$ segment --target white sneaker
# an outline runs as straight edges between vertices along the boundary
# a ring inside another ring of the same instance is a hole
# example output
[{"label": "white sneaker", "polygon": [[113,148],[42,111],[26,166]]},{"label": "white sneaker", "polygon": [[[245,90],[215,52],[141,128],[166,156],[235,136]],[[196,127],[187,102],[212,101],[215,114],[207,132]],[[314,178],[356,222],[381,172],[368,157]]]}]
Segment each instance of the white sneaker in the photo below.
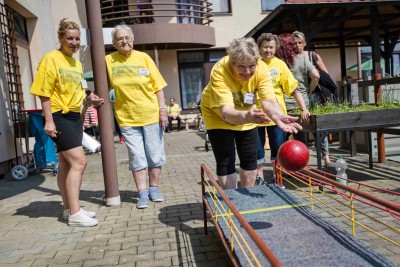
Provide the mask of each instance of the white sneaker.
[{"label": "white sneaker", "polygon": [[81,209],[80,211],[69,216],[68,223],[69,226],[86,227],[90,227],[94,226],[98,224],[98,220],[93,218],[89,217],[85,211]]},{"label": "white sneaker", "polygon": [[[65,209],[67,210],[63,210],[63,219],[64,221],[68,221],[70,214],[70,209]],[[90,217],[93,218],[96,216],[96,212],[83,210],[82,207],[80,210],[82,210]]]}]

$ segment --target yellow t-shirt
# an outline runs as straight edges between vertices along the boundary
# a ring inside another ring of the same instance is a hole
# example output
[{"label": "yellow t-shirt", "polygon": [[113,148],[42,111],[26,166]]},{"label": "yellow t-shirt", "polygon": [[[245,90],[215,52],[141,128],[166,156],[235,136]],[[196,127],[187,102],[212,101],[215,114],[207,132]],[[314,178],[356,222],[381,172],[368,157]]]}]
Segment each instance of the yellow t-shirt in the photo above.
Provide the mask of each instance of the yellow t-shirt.
[{"label": "yellow t-shirt", "polygon": [[59,50],[54,50],[44,55],[38,66],[38,71],[31,87],[30,93],[36,96],[50,97],[52,113],[62,110],[63,114],[70,112],[80,112],[83,100],[85,96],[85,91],[81,84],[82,76],[82,66],[79,60],[63,55]]},{"label": "yellow t-shirt", "polygon": [[[291,97],[298,86],[298,82],[296,80],[288,67],[285,62],[275,57],[271,58],[273,59],[266,61],[262,60],[267,64],[272,81],[272,86],[273,84],[276,99],[282,110],[284,114],[287,114],[285,99],[284,95]],[[258,97],[257,106],[258,108],[262,108],[260,99]],[[259,126],[267,126],[276,125],[272,121],[271,123]]]},{"label": "yellow t-shirt", "polygon": [[224,121],[220,113],[219,108],[222,106],[229,106],[233,107],[237,110],[249,110],[256,107],[256,101],[252,104],[247,104],[243,101],[246,94],[253,94],[255,99],[257,96],[263,100],[268,100],[275,97],[267,65],[261,60],[258,61],[256,70],[253,76],[247,81],[243,81],[234,74],[229,60],[229,56],[226,56],[215,64],[212,70],[209,83],[202,93],[201,104],[202,115],[204,119],[206,129],[227,129],[241,131],[252,129],[258,125],[251,123],[240,125],[233,125]]},{"label": "yellow t-shirt", "polygon": [[167,112],[168,116],[177,116],[179,114],[180,108],[179,104],[175,103],[172,107],[169,104],[167,107]]},{"label": "yellow t-shirt", "polygon": [[112,53],[106,56],[106,64],[111,88],[114,88],[116,100],[114,104],[115,115],[119,125],[122,127],[127,126],[141,127],[159,122],[159,106],[156,93],[161,90],[167,85],[152,59],[145,53],[134,50],[129,56],[125,56],[117,52]]}]

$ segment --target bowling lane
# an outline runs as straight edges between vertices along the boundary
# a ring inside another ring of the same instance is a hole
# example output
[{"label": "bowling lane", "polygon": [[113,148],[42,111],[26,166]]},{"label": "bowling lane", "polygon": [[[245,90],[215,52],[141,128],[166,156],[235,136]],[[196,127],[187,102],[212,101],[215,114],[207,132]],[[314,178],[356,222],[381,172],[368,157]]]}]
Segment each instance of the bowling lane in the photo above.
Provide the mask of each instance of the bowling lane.
[{"label": "bowling lane", "polygon": [[[321,218],[309,209],[305,204],[301,203],[286,191],[273,185],[259,186],[224,191],[230,199],[257,233],[283,264],[285,266],[396,266],[378,253],[369,248],[362,242],[354,238],[349,234]],[[252,241],[236,219],[234,221],[261,262],[263,266],[268,266],[268,262]],[[222,217],[218,217],[219,222],[225,236],[229,236],[229,230]],[[241,251],[235,250],[241,264],[247,265],[245,257]],[[221,202],[225,205],[221,197]]]}]

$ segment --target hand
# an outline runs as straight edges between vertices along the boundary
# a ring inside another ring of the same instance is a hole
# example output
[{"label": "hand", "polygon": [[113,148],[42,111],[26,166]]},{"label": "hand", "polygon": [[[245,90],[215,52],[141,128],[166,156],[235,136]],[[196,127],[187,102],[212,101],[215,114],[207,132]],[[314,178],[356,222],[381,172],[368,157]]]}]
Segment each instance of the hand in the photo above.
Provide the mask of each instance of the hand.
[{"label": "hand", "polygon": [[260,109],[256,108],[249,110],[249,114],[251,121],[252,122],[258,124],[267,124],[273,121]]},{"label": "hand", "polygon": [[163,131],[165,131],[168,125],[168,118],[167,113],[165,109],[160,109],[159,117],[159,121]]},{"label": "hand", "polygon": [[105,99],[101,98],[93,93],[91,93],[90,96],[90,102],[91,102],[93,106],[97,107],[101,106],[104,102],[104,100]]},{"label": "hand", "polygon": [[50,137],[55,138],[57,137],[57,134],[60,134],[56,129],[54,122],[46,122],[44,128],[44,130]]},{"label": "hand", "polygon": [[302,126],[295,122],[300,118],[287,115],[282,115],[279,120],[276,121],[276,125],[281,128],[284,132],[291,133],[298,133],[298,130],[302,130],[303,129]]},{"label": "hand", "polygon": [[310,112],[306,109],[304,110],[303,110],[300,118],[300,122],[309,123],[310,121]]}]

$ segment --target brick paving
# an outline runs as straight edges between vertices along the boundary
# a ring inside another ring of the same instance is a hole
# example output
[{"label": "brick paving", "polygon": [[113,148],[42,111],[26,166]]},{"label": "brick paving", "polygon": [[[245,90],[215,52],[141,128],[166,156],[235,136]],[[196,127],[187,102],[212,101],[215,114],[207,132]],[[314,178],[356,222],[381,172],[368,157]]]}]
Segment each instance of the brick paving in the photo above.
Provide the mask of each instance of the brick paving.
[{"label": "brick paving", "polygon": [[[200,178],[200,164],[204,163],[214,172],[215,163],[212,151],[206,152],[204,148],[204,134],[193,130],[165,134],[165,143],[167,154],[167,164],[163,167],[159,186],[166,200],[161,203],[150,203],[148,208],[141,210],[136,209],[137,194],[132,176],[128,169],[126,146],[115,141],[121,207],[106,207],[101,204],[104,190],[101,155],[97,154],[88,155],[88,166],[85,172],[81,194],[81,204],[85,209],[96,211],[99,225],[91,228],[68,227],[61,219],[62,207],[56,180],[49,169],[37,174],[32,174],[24,181],[14,181],[8,176],[0,180],[0,266],[151,266],[232,266],[214,227],[209,223],[209,234],[204,236],[203,229]],[[360,153],[358,157],[346,158],[350,166],[349,177],[356,176],[362,177],[365,182],[398,191],[400,187],[400,163],[375,164],[373,170],[368,169],[367,156]],[[366,242],[393,261],[400,265],[400,248],[392,246],[382,246],[382,242],[364,232],[359,238]],[[321,208],[320,214],[327,218],[335,216]],[[316,166],[315,153],[311,152],[310,164]],[[332,150],[332,158],[342,153],[340,150]],[[270,175],[270,167],[267,163],[266,175]],[[399,199],[389,199],[399,204]]]}]

